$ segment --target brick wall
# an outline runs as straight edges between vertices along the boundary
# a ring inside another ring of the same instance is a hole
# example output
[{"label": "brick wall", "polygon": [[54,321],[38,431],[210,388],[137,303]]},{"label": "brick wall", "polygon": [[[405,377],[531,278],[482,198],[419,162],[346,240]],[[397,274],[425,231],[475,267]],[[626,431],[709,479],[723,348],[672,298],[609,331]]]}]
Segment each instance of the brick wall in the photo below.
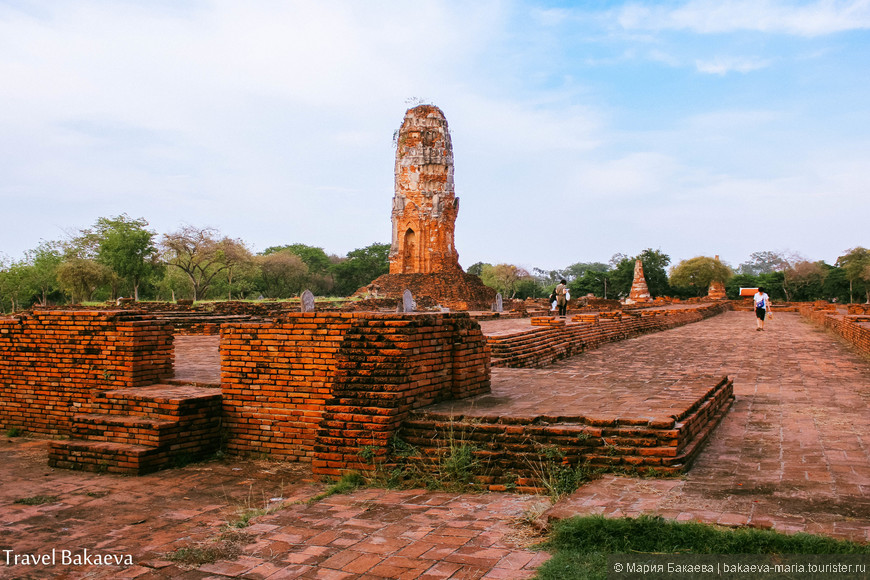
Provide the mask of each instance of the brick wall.
[{"label": "brick wall", "polygon": [[48,434],[68,434],[71,416],[90,403],[95,392],[111,389],[148,385],[172,374],[172,327],[140,312],[69,310],[62,311],[38,310],[29,315],[0,319],[0,429],[18,427],[30,432]]},{"label": "brick wall", "polygon": [[565,319],[552,317],[531,318],[533,329],[518,333],[487,337],[492,353],[492,365],[502,367],[540,367],[606,343],[667,329],[702,320],[728,310],[729,303],[717,302],[676,309],[638,310],[627,312],[616,311],[576,315],[571,319],[575,324],[565,325]]},{"label": "brick wall", "polygon": [[228,450],[235,453],[264,454],[296,460],[311,460],[316,474],[336,474],[359,463],[359,450],[370,445],[380,454],[409,411],[443,399],[465,397],[489,391],[489,353],[479,326],[465,313],[421,314],[391,314],[326,312],[290,314],[275,323],[229,324],[222,327],[221,350],[224,417]]},{"label": "brick wall", "polygon": [[843,315],[831,306],[825,304],[818,306],[811,304],[803,304],[800,308],[800,314],[804,317],[838,335],[853,345],[861,352],[866,355],[870,355],[870,321],[866,315],[855,314]]}]

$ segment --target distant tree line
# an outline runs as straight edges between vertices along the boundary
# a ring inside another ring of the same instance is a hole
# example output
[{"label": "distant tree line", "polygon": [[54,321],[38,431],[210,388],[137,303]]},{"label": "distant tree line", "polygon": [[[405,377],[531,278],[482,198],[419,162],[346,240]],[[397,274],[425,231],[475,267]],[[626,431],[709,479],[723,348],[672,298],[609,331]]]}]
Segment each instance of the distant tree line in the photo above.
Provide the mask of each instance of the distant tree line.
[{"label": "distant tree line", "polygon": [[562,278],[567,281],[573,297],[592,295],[599,298],[622,299],[629,295],[633,280],[635,261],[640,258],[650,294],[655,297],[687,298],[706,295],[712,282],[717,281],[724,284],[728,298],[737,299],[741,287],[763,287],[774,301],[809,301],[822,300],[849,303],[860,301],[870,302],[870,251],[861,246],[847,250],[833,265],[820,261],[812,262],[794,253],[765,251],[752,253],[748,261],[733,268],[715,258],[701,256],[685,260],[669,268],[671,258],[660,250],[647,249],[635,256],[616,253],[607,264],[599,262],[578,262],[559,270],[542,270],[534,267],[532,272],[514,265],[475,263],[468,271],[481,277],[485,284],[496,289],[505,296],[522,299],[547,297]]},{"label": "distant tree line", "polygon": [[215,229],[186,225],[173,232],[160,236],[148,227],[147,220],[123,215],[109,218],[99,218],[92,227],[81,230],[63,241],[43,241],[18,261],[0,258],[0,311],[13,312],[38,304],[42,305],[114,300],[120,297],[154,300],[287,298],[297,296],[306,288],[320,296],[347,296],[388,271],[389,244],[376,243],[350,252],[344,257],[328,254],[323,249],[298,243],[271,247],[255,255],[242,240],[227,237]]},{"label": "distant tree line", "polygon": [[[155,300],[288,298],[299,295],[306,288],[321,296],[347,296],[388,271],[389,244],[375,243],[340,257],[301,243],[273,246],[255,255],[242,240],[225,237],[218,230],[187,225],[161,236],[148,228],[148,221],[123,215],[99,219],[89,228],[83,229],[63,241],[43,241],[19,260],[0,259],[0,311],[11,312],[41,305],[113,300],[120,297]],[[467,270],[508,298],[542,298],[548,296],[561,279],[567,280],[573,297],[590,295],[618,300],[629,295],[636,259],[641,259],[650,295],[685,298],[705,295],[712,281],[724,282],[729,299],[738,297],[740,287],[764,287],[774,301],[825,300],[843,302],[870,301],[870,250],[858,246],[843,253],[833,265],[809,261],[795,254],[765,251],[750,254],[750,260],[733,268],[713,258],[700,256],[670,266],[671,258],[660,250],[647,249],[635,256],[616,253],[609,262],[577,262],[560,270],[526,269],[515,265],[476,263]]]}]

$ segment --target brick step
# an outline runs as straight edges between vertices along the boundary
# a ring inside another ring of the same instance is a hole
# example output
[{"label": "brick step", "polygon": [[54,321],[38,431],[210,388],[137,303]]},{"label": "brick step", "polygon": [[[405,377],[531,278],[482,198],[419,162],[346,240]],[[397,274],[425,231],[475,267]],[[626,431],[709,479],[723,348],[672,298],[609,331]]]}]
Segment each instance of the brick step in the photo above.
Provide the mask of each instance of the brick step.
[{"label": "brick step", "polygon": [[90,441],[103,441],[117,443],[141,445],[148,447],[157,447],[175,442],[179,435],[179,421],[172,421],[125,415],[80,414],[74,416],[71,428],[71,438],[76,439],[86,439]]},{"label": "brick step", "polygon": [[139,445],[101,441],[69,440],[67,441],[52,441],[49,450],[49,466],[53,467],[93,472],[103,472],[132,475],[143,475],[167,466],[171,462],[167,452],[158,448]]},{"label": "brick step", "polygon": [[187,385],[156,384],[145,387],[121,389],[96,393],[92,405],[92,412],[96,414],[127,415],[166,420],[178,420],[182,417],[189,417],[203,414],[220,413],[221,399],[221,390],[214,388],[204,388]]},{"label": "brick step", "polygon": [[484,464],[489,484],[512,484],[515,477],[534,483],[554,460],[562,466],[588,465],[590,469],[612,471],[630,471],[634,470],[653,475],[674,475],[686,470],[734,401],[732,381],[726,377],[700,375],[686,380],[701,380],[710,386],[697,400],[673,416],[628,418],[540,416],[512,417],[465,417],[453,418],[449,415],[419,410],[403,423],[400,438],[420,451],[419,459],[423,464],[430,463],[437,469],[437,459],[449,446],[468,445],[473,448],[475,457]]},{"label": "brick step", "polygon": [[95,394],[89,412],[75,415],[72,423],[71,440],[52,442],[49,460],[51,466],[71,469],[139,475],[210,455],[219,449],[222,411],[222,397],[220,389],[202,388],[190,385],[157,384],[144,387],[120,389]]}]

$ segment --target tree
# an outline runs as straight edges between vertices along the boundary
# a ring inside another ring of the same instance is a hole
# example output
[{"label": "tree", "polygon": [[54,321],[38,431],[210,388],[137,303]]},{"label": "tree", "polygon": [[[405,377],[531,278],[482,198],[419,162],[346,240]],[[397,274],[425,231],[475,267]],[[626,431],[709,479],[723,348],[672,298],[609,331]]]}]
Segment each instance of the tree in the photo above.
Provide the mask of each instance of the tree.
[{"label": "tree", "polygon": [[229,267],[227,260],[227,252],[236,242],[227,238],[218,239],[219,232],[212,228],[197,228],[193,226],[187,225],[172,234],[164,234],[162,244],[167,264],[178,268],[187,275],[191,283],[193,291],[193,299],[197,300],[205,297],[210,286],[217,276]]},{"label": "tree", "polygon": [[257,256],[256,260],[260,273],[260,281],[258,285],[261,291],[267,296],[273,298],[285,298],[299,294],[302,290],[308,274],[308,267],[297,254],[289,250],[281,250],[270,254]]},{"label": "tree", "polygon": [[700,256],[688,260],[684,260],[671,270],[670,281],[671,286],[690,288],[696,296],[702,296],[708,292],[710,284],[714,281],[726,283],[732,274],[730,269],[715,258]]},{"label": "tree", "polygon": [[810,262],[806,260],[796,262],[784,271],[784,283],[787,289],[787,295],[793,300],[814,300],[824,297],[823,286],[827,271],[824,267],[824,262]]},{"label": "tree", "polygon": [[788,265],[787,257],[783,253],[770,251],[761,251],[750,254],[750,260],[739,265],[737,273],[757,276],[761,274],[767,274],[785,269]]},{"label": "tree", "polygon": [[58,288],[58,271],[63,261],[61,253],[61,243],[42,240],[36,249],[25,252],[25,261],[30,267],[26,272],[30,283],[38,292],[41,306],[47,306],[47,298],[50,293]]},{"label": "tree", "polygon": [[584,272],[583,276],[579,278],[575,278],[569,286],[573,296],[581,297],[589,294],[606,299],[609,291],[612,295],[612,283],[610,280],[612,274],[612,270],[601,271],[589,269]]},{"label": "tree", "polygon": [[489,265],[482,262],[477,262],[471,266],[467,269],[467,273],[480,277],[482,273],[483,267]]},{"label": "tree", "polygon": [[79,303],[90,300],[95,290],[101,285],[105,283],[111,272],[106,266],[95,261],[81,258],[72,258],[62,263],[58,268],[57,277],[62,289],[70,294],[73,303]]},{"label": "tree", "polygon": [[30,276],[27,269],[33,268],[21,262],[11,262],[1,261],[0,266],[0,312],[5,312],[7,303],[12,313],[22,308],[25,303],[29,303],[34,293],[33,287],[30,283]]},{"label": "tree", "polygon": [[860,246],[848,250],[845,254],[837,259],[837,265],[843,269],[849,282],[850,303],[853,303],[854,292],[864,292],[866,296],[866,301],[870,304],[870,251]]},{"label": "tree", "polygon": [[238,239],[234,239],[224,238],[220,243],[220,251],[222,254],[222,260],[225,266],[228,299],[232,301],[232,294],[233,290],[241,291],[241,288],[234,286],[235,276],[239,271],[244,271],[250,267],[253,263],[253,256],[242,240]]},{"label": "tree", "polygon": [[532,280],[531,275],[525,270],[514,265],[508,264],[500,264],[495,266],[485,266],[482,271],[481,278],[485,285],[495,289],[504,296],[514,298],[517,286],[522,280]]},{"label": "tree", "polygon": [[388,257],[391,244],[374,243],[366,247],[348,252],[346,259],[334,265],[333,270],[335,274],[335,289],[340,295],[349,296],[358,289],[369,284],[378,277],[389,272],[389,262]]},{"label": "tree", "polygon": [[300,257],[307,267],[308,271],[313,274],[325,274],[330,272],[334,263],[322,248],[297,243],[295,244],[280,246],[272,246],[263,251],[262,255],[269,255],[277,252],[288,251]]},{"label": "tree", "polygon": [[131,219],[125,213],[113,218],[99,218],[94,227],[97,249],[97,260],[111,269],[119,278],[130,286],[135,300],[139,300],[139,288],[142,281],[153,274],[155,269],[154,260],[157,250],[154,244],[155,232],[144,229],[149,223],[143,218]]}]

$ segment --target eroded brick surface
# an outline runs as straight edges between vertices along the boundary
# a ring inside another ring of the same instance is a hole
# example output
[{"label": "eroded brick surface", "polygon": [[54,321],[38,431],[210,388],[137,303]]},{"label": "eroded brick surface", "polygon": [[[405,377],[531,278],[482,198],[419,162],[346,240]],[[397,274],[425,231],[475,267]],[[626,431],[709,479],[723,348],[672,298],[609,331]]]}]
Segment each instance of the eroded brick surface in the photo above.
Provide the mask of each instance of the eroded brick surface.
[{"label": "eroded brick surface", "polygon": [[101,390],[149,385],[172,374],[172,339],[171,326],[148,315],[134,312],[95,310],[36,310],[32,314],[0,320],[0,430],[15,427],[46,434],[69,434],[71,416],[86,409],[94,393]]}]

